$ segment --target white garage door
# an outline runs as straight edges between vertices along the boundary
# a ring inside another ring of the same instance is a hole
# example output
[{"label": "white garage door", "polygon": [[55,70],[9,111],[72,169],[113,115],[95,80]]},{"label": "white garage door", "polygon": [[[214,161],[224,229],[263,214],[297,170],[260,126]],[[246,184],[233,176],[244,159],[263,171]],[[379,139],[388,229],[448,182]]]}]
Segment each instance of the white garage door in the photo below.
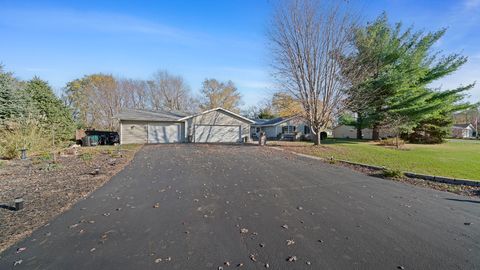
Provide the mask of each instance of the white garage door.
[{"label": "white garage door", "polygon": [[235,143],[240,142],[241,133],[240,132],[240,126],[232,126],[210,125],[196,125],[194,133],[194,141],[198,143],[219,143],[217,142],[226,143]]},{"label": "white garage door", "polygon": [[149,123],[148,128],[148,143],[176,143],[180,141],[180,125],[176,124],[154,123]]}]

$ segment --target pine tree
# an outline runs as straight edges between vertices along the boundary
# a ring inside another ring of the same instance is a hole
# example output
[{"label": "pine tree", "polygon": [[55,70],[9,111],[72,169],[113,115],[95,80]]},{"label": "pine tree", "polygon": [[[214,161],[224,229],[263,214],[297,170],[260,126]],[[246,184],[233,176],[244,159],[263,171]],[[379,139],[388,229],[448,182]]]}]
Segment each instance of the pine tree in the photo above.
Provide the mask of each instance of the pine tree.
[{"label": "pine tree", "polygon": [[21,82],[14,78],[12,73],[6,72],[3,70],[3,66],[0,65],[0,121],[22,116],[26,114],[29,108],[28,104],[28,97],[22,93],[21,86]]},{"label": "pine tree", "polygon": [[[398,22],[393,28],[389,25],[386,15],[382,14],[375,22],[364,28],[357,29],[354,41],[357,50],[355,54],[345,57],[345,75],[351,82],[351,88],[347,91],[352,111],[357,112],[357,128],[362,128],[366,123],[373,128],[372,139],[379,139],[379,129],[391,119],[403,119],[395,122],[401,124],[405,132],[410,131],[430,118],[432,123],[437,122],[439,117],[445,117],[454,110],[469,105],[461,103],[463,93],[474,86],[470,85],[452,90],[443,91],[431,89],[429,85],[433,82],[457,70],[466,62],[467,58],[457,54],[439,57],[438,53],[432,52],[432,47],[445,33],[445,28],[439,31],[426,33],[422,32],[414,32],[411,27],[402,32],[402,25]],[[452,109],[447,111],[446,107]]]},{"label": "pine tree", "polygon": [[44,81],[37,77],[35,77],[26,83],[25,90],[26,92],[31,98],[33,105],[40,115],[44,117],[43,124],[47,125],[49,129],[53,132],[54,139],[62,141],[72,139],[75,129],[75,124],[72,117],[71,111],[64,104],[54,93],[51,87]]}]

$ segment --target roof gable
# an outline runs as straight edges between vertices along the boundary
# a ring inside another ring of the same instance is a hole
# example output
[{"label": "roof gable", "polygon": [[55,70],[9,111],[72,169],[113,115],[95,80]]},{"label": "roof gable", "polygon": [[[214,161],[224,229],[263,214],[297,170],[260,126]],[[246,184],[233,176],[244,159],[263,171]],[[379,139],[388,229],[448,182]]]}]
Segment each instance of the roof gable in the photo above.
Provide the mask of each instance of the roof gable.
[{"label": "roof gable", "polygon": [[225,109],[220,107],[217,108],[211,109],[210,109],[197,114],[187,116],[180,119],[181,121],[185,120],[211,112],[216,111],[221,111],[226,114],[232,116],[241,120],[248,123],[252,124],[255,122],[251,120],[238,114]]},{"label": "roof gable", "polygon": [[472,124],[468,124],[470,123],[466,124],[455,124],[454,123],[453,128],[462,129],[466,129],[468,128],[475,129]]}]

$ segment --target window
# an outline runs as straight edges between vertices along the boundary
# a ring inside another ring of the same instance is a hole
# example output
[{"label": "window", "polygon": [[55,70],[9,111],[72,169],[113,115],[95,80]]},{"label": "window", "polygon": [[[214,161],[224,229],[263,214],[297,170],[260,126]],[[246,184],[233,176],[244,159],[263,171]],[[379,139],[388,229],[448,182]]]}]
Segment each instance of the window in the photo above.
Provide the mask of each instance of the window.
[{"label": "window", "polygon": [[296,130],[296,126],[282,126],[282,133],[294,133]]},{"label": "window", "polygon": [[260,127],[257,127],[256,130],[257,133],[260,132]]},{"label": "window", "polygon": [[304,134],[310,134],[311,130],[310,132],[310,127],[305,125],[304,128]]}]

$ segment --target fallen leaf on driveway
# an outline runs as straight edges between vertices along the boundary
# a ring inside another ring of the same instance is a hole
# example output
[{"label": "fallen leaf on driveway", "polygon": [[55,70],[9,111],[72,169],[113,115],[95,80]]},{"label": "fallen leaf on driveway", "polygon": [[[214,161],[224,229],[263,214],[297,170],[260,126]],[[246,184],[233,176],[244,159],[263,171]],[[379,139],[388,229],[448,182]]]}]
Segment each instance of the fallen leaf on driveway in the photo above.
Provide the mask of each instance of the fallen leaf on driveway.
[{"label": "fallen leaf on driveway", "polygon": [[70,225],[69,228],[74,228],[78,226],[79,226],[78,222],[77,224]]},{"label": "fallen leaf on driveway", "polygon": [[245,228],[241,228],[240,231],[243,235],[244,234],[248,233],[248,229]]},{"label": "fallen leaf on driveway", "polygon": [[250,254],[250,259],[254,262],[256,262],[257,261],[255,255],[254,254]]},{"label": "fallen leaf on driveway", "polygon": [[288,263],[289,262],[293,262],[297,261],[297,257],[295,256],[291,256],[287,258]]},{"label": "fallen leaf on driveway", "polygon": [[286,240],[286,242],[287,246],[295,244],[295,241],[293,240]]},{"label": "fallen leaf on driveway", "polygon": [[282,228],[287,229],[288,229],[288,225],[285,224],[281,226]]},{"label": "fallen leaf on driveway", "polygon": [[153,208],[159,208],[160,206],[160,204],[159,203],[155,203],[153,206]]},{"label": "fallen leaf on driveway", "polygon": [[18,260],[14,262],[13,266],[15,266],[19,265],[24,261],[22,260]]},{"label": "fallen leaf on driveway", "polygon": [[16,252],[17,254],[22,252],[26,250],[26,248],[24,247],[20,247],[22,248],[18,248]]}]

